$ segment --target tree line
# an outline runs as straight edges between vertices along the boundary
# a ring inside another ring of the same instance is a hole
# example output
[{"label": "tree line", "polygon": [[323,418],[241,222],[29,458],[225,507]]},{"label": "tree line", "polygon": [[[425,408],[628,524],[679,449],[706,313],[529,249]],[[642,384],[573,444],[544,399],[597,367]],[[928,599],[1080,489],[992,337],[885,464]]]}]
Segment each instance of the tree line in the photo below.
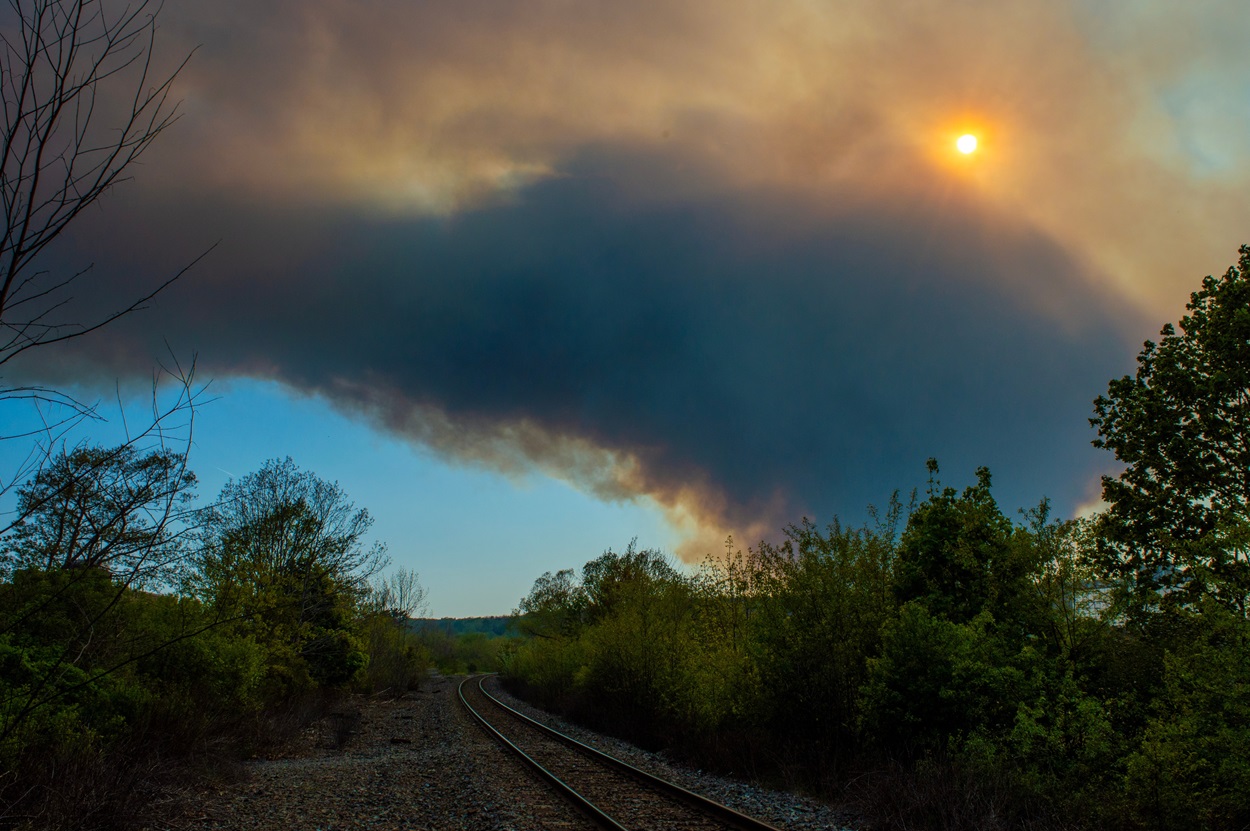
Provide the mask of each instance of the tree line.
[{"label": "tree line", "polygon": [[962,490],[942,484],[933,459],[927,490],[905,502],[897,495],[862,528],[801,522],[785,529],[783,541],[727,551],[688,574],[658,552],[627,547],[572,569],[542,575],[518,607],[519,627],[532,636],[505,659],[507,682],[534,701],[703,765],[816,791],[862,810],[866,822],[884,828],[1012,828],[1241,829],[1250,824],[1250,326],[1250,248],[1242,247],[1238,266],[1202,282],[1178,328],[1169,324],[1139,355],[1137,374],[1114,380],[1094,404],[1095,444],[1113,451],[1124,472],[1103,480],[1104,511],[1089,519],[1056,520],[1047,501],[1013,519],[994,500],[988,469]]}]

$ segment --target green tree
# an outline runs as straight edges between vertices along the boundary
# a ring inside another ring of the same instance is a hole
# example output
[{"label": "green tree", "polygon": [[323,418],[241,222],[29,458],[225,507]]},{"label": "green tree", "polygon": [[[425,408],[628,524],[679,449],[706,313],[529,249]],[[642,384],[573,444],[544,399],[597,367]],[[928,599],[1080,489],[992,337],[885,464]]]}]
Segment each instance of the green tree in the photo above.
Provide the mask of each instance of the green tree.
[{"label": "green tree", "polygon": [[625,733],[638,741],[653,742],[692,708],[689,670],[696,650],[689,631],[696,603],[690,583],[660,552],[637,549],[633,541],[624,552],[608,551],[586,564],[578,581],[571,570],[544,574],[520,605],[518,629],[532,637],[506,655],[505,671],[527,691],[551,706],[565,706],[600,724]]},{"label": "green tree", "polygon": [[759,597],[754,602],[752,641],[769,728],[796,754],[806,748],[804,765],[817,775],[840,753],[845,755],[855,737],[859,711],[859,691],[867,676],[869,659],[879,655],[882,627],[896,611],[890,582],[897,549],[897,529],[904,509],[896,494],[875,527],[848,528],[835,521],[823,532],[807,520],[786,530],[787,539],[780,547],[761,542],[757,552]]},{"label": "green tree", "polygon": [[1246,617],[1250,591],[1250,401],[1250,246],[1241,246],[1239,263],[1220,277],[1208,276],[1192,295],[1178,332],[1170,323],[1163,327],[1159,344],[1148,341],[1138,356],[1137,374],[1110,381],[1107,395],[1095,399],[1095,446],[1111,450],[1127,468],[1117,477],[1103,477],[1103,497],[1109,506],[1100,523],[1102,569],[1127,585],[1139,608],[1159,605],[1190,605],[1205,594]]},{"label": "green tree", "polygon": [[764,691],[754,658],[752,633],[758,622],[765,582],[761,579],[765,570],[756,551],[735,549],[729,536],[722,556],[709,555],[689,583],[693,608],[685,636],[692,648],[682,686],[686,692],[680,717],[695,730],[704,744],[718,747],[717,754],[721,756],[731,753],[740,736],[762,720]]},{"label": "green tree", "polygon": [[[899,603],[921,601],[932,614],[965,624],[986,610],[1002,623],[1027,615],[1031,591],[1029,578],[1035,566],[1029,544],[1017,535],[1011,521],[1001,511],[991,493],[991,473],[984,466],[976,471],[977,483],[959,495],[954,488],[932,485],[929,498],[914,511],[901,538],[894,573],[894,589]],[[937,474],[937,462],[931,458],[928,463],[931,474]]]},{"label": "green tree", "polygon": [[364,687],[372,693],[387,689],[401,691],[416,687],[430,664],[430,654],[411,625],[412,619],[424,613],[429,591],[420,583],[417,571],[401,568],[384,578],[371,580],[368,593],[360,605],[362,638],[368,657],[367,671],[362,679]]},{"label": "green tree", "polygon": [[589,648],[590,657],[577,679],[592,705],[631,737],[654,742],[656,735],[671,723],[673,711],[682,709],[682,670],[691,649],[686,635],[693,604],[689,585],[661,552],[638,549],[632,541],[624,552],[608,551],[583,566],[581,585],[587,599],[587,619],[591,622],[580,638]]},{"label": "green tree", "polygon": [[126,631],[125,608],[132,588],[170,582],[181,564],[195,477],[186,467],[186,456],[165,449],[143,453],[132,443],[113,448],[83,447],[54,456],[48,465],[18,489],[17,518],[6,532],[0,552],[4,580],[0,585],[0,636],[17,654],[27,649],[39,658],[25,665],[24,681],[0,693],[0,741],[22,731],[35,731],[47,713],[60,713],[75,696],[90,695],[111,684],[110,676],[129,665],[135,657],[171,645],[187,635],[184,631],[166,641]]},{"label": "green tree", "polygon": [[260,470],[226,484],[217,505],[205,513],[202,546],[197,555],[189,588],[224,615],[249,620],[257,636],[276,650],[275,657],[287,650],[287,660],[277,659],[298,677],[305,670],[318,684],[342,684],[364,664],[364,655],[352,631],[358,604],[368,596],[372,579],[388,562],[383,544],[366,545],[364,537],[373,523],[366,509],[357,509],[339,485],[300,469],[289,459],[268,461]]},{"label": "green tree", "polygon": [[1109,632],[1109,620],[1113,606],[1110,590],[1098,579],[1090,555],[1096,545],[1092,519],[1056,521],[1050,519],[1049,502],[1043,501],[1039,507],[1026,513],[1028,523],[1025,533],[1017,533],[1036,550],[1032,602],[1037,606],[1040,625],[1036,633],[1047,653],[1057,658],[1074,671],[1082,670],[1095,662]]},{"label": "green tree", "polygon": [[1207,599],[1198,613],[1192,640],[1165,657],[1164,692],[1158,701],[1139,749],[1127,759],[1126,792],[1144,827],[1158,829],[1219,828],[1246,828],[1250,823],[1250,622]]},{"label": "green tree", "polygon": [[518,608],[514,612],[518,628],[524,635],[546,639],[573,636],[583,628],[586,596],[572,569],[564,569],[555,573],[547,572],[539,577],[528,595],[520,601]]},{"label": "green tree", "polygon": [[638,550],[632,540],[623,553],[617,553],[610,550],[599,557],[585,564],[582,571],[581,590],[585,593],[588,619],[595,620],[612,615],[620,605],[636,599],[638,590],[646,591],[653,587],[676,582],[679,578],[678,573],[662,553],[652,550]]},{"label": "green tree", "polygon": [[0,560],[6,569],[105,569],[123,584],[147,584],[171,577],[185,551],[182,538],[192,517],[191,505],[196,477],[187,467],[185,455],[166,448],[143,453],[133,443],[111,448],[82,447],[57,455],[34,478],[18,489],[17,520],[11,527],[0,550]]},{"label": "green tree", "polygon": [[992,617],[984,613],[967,622],[956,622],[931,612],[924,602],[910,601],[883,627],[881,657],[869,659],[869,676],[862,688],[863,721],[861,725],[867,743],[891,749],[924,750],[952,749],[976,730],[1000,732],[1009,725],[1021,698],[1024,675],[1015,667],[1000,638],[994,637]]}]

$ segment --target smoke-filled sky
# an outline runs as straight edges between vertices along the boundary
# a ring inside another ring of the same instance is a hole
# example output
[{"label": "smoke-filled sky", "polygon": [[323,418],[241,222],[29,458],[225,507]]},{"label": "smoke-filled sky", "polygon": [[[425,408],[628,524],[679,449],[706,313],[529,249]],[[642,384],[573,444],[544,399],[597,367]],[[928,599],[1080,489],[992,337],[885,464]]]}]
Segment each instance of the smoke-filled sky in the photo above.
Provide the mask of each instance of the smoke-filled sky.
[{"label": "smoke-filled sky", "polygon": [[[201,409],[193,465],[209,485],[288,452],[375,511],[396,560],[428,575],[436,614],[505,613],[540,571],[573,566],[632,537],[697,560],[731,532],[744,543],[804,517],[862,519],[865,506],[924,483],[924,459],[937,456],[946,482],[963,486],[986,464],[1008,513],[1048,496],[1065,517],[1091,502],[1114,460],[1091,448],[1090,405],[1111,377],[1132,371],[1139,343],[1178,316],[1203,275],[1225,270],[1250,231],[1250,4],[1036,0],[932,2],[681,0],[654,2],[311,0],[169,0],[162,14],[157,51],[167,62],[199,47],[174,87],[184,115],[101,207],[79,223],[54,256],[58,268],[94,264],[77,302],[114,303],[160,281],[218,240],[210,255],[144,313],[18,368],[30,377],[89,389],[146,376],[163,355],[194,356],[222,399]],[[977,153],[956,153],[956,136],[977,133]]]}]

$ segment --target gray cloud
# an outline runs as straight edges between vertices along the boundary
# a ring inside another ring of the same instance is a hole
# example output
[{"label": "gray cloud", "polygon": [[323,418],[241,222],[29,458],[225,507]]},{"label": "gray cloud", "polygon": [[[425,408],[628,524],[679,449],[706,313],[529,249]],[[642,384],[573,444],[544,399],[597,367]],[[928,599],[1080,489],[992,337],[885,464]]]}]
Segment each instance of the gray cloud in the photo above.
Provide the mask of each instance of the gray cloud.
[{"label": "gray cloud", "polygon": [[[151,310],[57,361],[77,377],[128,372],[169,343],[180,355],[196,351],[209,374],[266,376],[328,399],[461,460],[507,469],[534,465],[612,499],[648,494],[663,506],[716,530],[773,527],[802,513],[851,515],[920,480],[925,457],[936,454],[957,477],[984,463],[996,469],[1007,505],[1030,504],[1045,493],[1075,503],[1098,462],[1088,446],[1088,404],[1123,363],[1122,323],[1059,247],[1027,228],[996,217],[969,198],[947,193],[941,210],[850,191],[819,200],[780,191],[715,192],[715,177],[682,159],[605,146],[570,161],[563,176],[529,186],[513,201],[458,214],[455,218],[371,218],[325,209],[275,211],[219,194],[211,200],[135,206],[148,211],[144,238],[135,239],[130,210],[103,215],[81,241],[86,249],[143,250],[127,271],[108,275],[109,289],[156,274],[149,262],[172,262],[192,229],[221,228],[227,241],[206,267],[176,286]],[[658,200],[646,180],[676,182]],[[914,191],[943,199],[940,184]]]}]

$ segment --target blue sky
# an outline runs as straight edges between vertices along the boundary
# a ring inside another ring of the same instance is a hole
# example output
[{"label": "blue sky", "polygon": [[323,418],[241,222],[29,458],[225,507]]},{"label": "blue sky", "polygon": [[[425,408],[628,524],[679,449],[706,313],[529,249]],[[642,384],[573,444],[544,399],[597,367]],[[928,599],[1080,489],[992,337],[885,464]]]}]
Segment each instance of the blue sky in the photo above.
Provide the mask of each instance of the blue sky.
[{"label": "blue sky", "polygon": [[467,616],[510,613],[539,573],[561,567],[576,567],[610,546],[621,550],[634,536],[642,546],[672,550],[676,538],[659,513],[640,504],[603,502],[542,474],[509,477],[487,470],[446,463],[428,451],[339,414],[321,399],[291,396],[274,383],[243,380],[209,388],[210,401],[197,412],[191,464],[199,477],[202,497],[211,498],[229,478],[256,470],[268,459],[290,456],[302,467],[339,482],[358,506],[367,508],[375,520],[373,537],[386,543],[394,566],[417,570],[429,591],[430,613],[435,616]]},{"label": "blue sky", "polygon": [[[678,538],[661,513],[642,501],[603,501],[557,479],[539,474],[506,475],[484,468],[450,464],[429,451],[335,411],[326,400],[291,394],[275,382],[238,379],[212,382],[197,396],[189,464],[197,476],[200,505],[210,503],[227,481],[259,469],[267,460],[289,456],[302,468],[339,483],[357,507],[367,508],[375,521],[369,539],[387,543],[393,567],[416,570],[429,591],[429,615],[458,617],[509,614],[537,576],[548,570],[578,566],[607,548],[623,549],[634,537],[640,546],[672,551]],[[71,445],[81,440],[105,444],[124,441],[127,422],[133,430],[150,424],[151,392],[131,388],[123,392],[124,418],[117,397],[93,388],[73,389],[76,399],[94,405],[105,421],[82,425],[63,437]],[[20,466],[27,449],[25,442],[0,444],[0,461],[7,472]],[[23,407],[21,412],[7,411],[6,433],[18,425],[32,426],[33,411]],[[182,418],[174,418],[175,445],[185,436]],[[164,385],[159,401],[171,403],[169,384]],[[3,505],[12,508],[12,494]]]},{"label": "blue sky", "polygon": [[[339,4],[314,0],[179,2],[162,10],[159,51],[166,65],[197,49],[175,86],[183,115],[99,209],[81,218],[45,259],[51,274],[92,266],[67,311],[87,319],[148,290],[214,244],[211,254],[142,312],[84,339],[6,366],[6,379],[97,392],[142,382],[169,351],[215,381],[197,421],[192,464],[209,499],[226,479],[281,456],[340,484],[371,514],[396,563],[421,572],[436,615],[507,613],[542,571],[575,566],[632,538],[695,563],[727,536],[749,543],[805,516],[861,522],[867,505],[923,484],[925,458],[938,457],[945,482],[962,487],[986,464],[1008,514],[1048,496],[1064,517],[1091,507],[1114,460],[1089,446],[1092,403],[1111,377],[1132,371],[1139,344],[1177,317],[1203,275],[1224,270],[1250,235],[1250,58],[1242,43],[1250,11],[1235,3],[965,2],[908,4],[906,14],[868,0],[831,3],[682,0],[621,5],[505,2]],[[977,154],[959,155],[953,142],[964,131],[981,137]]]}]

